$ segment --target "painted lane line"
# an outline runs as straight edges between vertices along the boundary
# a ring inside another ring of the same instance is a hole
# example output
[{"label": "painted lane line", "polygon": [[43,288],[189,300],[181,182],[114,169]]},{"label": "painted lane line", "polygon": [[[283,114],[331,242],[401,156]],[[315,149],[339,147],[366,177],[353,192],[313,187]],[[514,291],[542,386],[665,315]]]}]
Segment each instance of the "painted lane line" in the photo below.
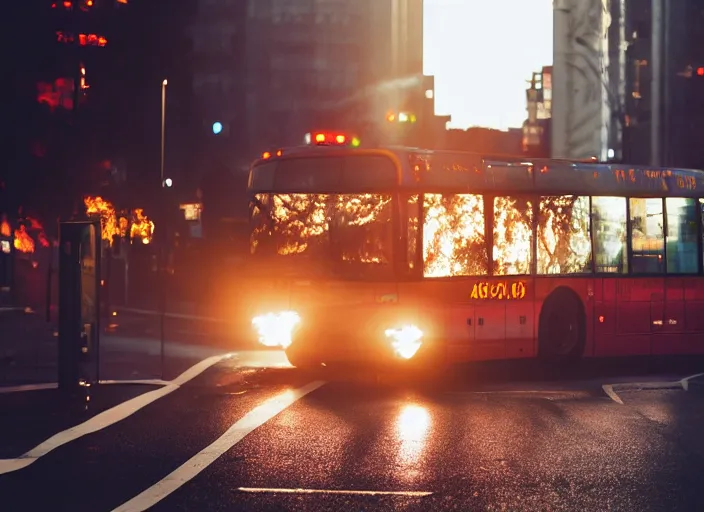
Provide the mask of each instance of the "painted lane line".
[{"label": "painted lane line", "polygon": [[171,381],[167,381],[160,379],[141,379],[131,380],[101,380],[97,383],[101,386],[104,385],[138,385],[161,386],[167,386],[173,383]]},{"label": "painted lane line", "polygon": [[159,399],[171,393],[212,366],[229,357],[229,353],[219,356],[214,356],[198,363],[186,371],[173,381],[164,387],[148,392],[124,402],[101,413],[80,424],[56,434],[16,459],[0,459],[0,475],[23,469],[50,452],[59,447],[86,435],[99,431],[127,418]]},{"label": "painted lane line", "polygon": [[476,395],[586,395],[589,393],[583,390],[567,389],[562,390],[499,390],[477,391],[467,391],[449,392],[445,394],[448,396],[456,396],[458,397]]},{"label": "painted lane line", "polygon": [[601,387],[609,397],[616,402],[623,405],[623,402],[616,391],[632,391],[655,390],[682,389],[685,391],[689,390],[690,381],[699,378],[704,377],[704,373],[700,373],[689,376],[677,381],[668,381],[642,382],[606,384]]},{"label": "painted lane line", "polygon": [[704,377],[704,373],[699,373],[697,374],[683,378],[681,381],[682,388],[686,391],[690,390],[689,389],[689,386],[690,380],[695,380],[693,379]]},{"label": "painted lane line", "polygon": [[377,496],[392,496],[415,497],[426,497],[432,495],[432,492],[424,491],[383,491],[361,490],[341,490],[319,489],[297,489],[275,488],[254,488],[240,487],[235,490],[245,493],[261,493],[284,494],[327,494],[350,495]]},{"label": "painted lane line", "polygon": [[602,386],[602,388],[608,397],[609,396],[612,400],[621,405],[625,405],[621,399],[618,395],[613,389],[613,386],[609,384],[606,384]]},{"label": "painted lane line", "polygon": [[163,479],[117,508],[112,512],[134,512],[147,510],[174,492],[186,483],[194,478],[226,452],[253,431],[277,415],[303,397],[324,385],[324,381],[315,381],[295,390],[289,390],[267,400],[247,413],[246,415],[236,422],[219,438]]},{"label": "painted lane line", "polygon": [[[51,383],[32,384],[13,386],[0,386],[0,394],[6,394],[22,392],[26,392],[56,389],[58,388],[58,383],[55,382]],[[103,380],[99,381],[98,385],[141,385],[164,386],[171,384],[171,382],[158,379],[143,379],[141,380]]]},{"label": "painted lane line", "polygon": [[40,384],[31,384],[14,386],[0,387],[0,394],[5,394],[21,392],[37,391],[42,390],[55,389],[59,388],[57,383],[42,383]]}]

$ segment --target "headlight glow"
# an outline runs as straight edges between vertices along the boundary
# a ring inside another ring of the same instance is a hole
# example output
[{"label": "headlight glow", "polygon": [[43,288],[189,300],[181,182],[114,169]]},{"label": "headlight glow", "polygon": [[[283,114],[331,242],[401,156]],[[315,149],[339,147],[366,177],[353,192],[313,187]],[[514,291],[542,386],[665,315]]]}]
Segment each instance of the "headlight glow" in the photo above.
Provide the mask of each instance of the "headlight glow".
[{"label": "headlight glow", "polygon": [[252,324],[258,335],[258,341],[262,344],[269,347],[280,347],[286,349],[291,345],[293,329],[300,321],[300,317],[297,312],[289,311],[283,311],[285,312],[269,313],[252,318]]},{"label": "headlight glow", "polygon": [[391,344],[395,353],[402,358],[406,359],[410,359],[416,354],[422,343],[423,332],[417,327],[413,325],[408,325],[395,329],[388,329],[384,332],[387,338],[391,339]]}]

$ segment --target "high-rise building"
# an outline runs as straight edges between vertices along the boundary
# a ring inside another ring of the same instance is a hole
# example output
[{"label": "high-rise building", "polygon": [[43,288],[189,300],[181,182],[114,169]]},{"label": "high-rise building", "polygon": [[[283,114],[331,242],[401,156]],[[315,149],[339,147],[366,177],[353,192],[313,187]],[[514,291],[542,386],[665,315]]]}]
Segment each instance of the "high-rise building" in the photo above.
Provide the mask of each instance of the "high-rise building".
[{"label": "high-rise building", "polygon": [[[206,131],[212,122],[224,119],[219,139],[227,139],[226,149],[241,165],[268,146],[302,144],[304,134],[314,129],[346,129],[360,132],[383,141],[388,113],[411,113],[421,121],[434,115],[433,79],[422,75],[423,37],[423,0],[357,0],[249,0],[245,2],[218,2],[199,0],[199,13],[191,30],[194,48],[194,90]],[[444,129],[445,117],[434,123]]]},{"label": "high-rise building", "polygon": [[[630,163],[678,167],[704,168],[704,149],[698,140],[704,127],[704,7],[699,0],[679,0],[672,2],[661,0],[620,0],[623,2],[627,51],[625,65],[624,102],[624,160]],[[653,14],[654,5],[661,12]],[[653,54],[654,47],[659,49]]]},{"label": "high-rise building", "polygon": [[527,108],[528,116],[522,127],[522,152],[528,156],[548,158],[550,155],[552,104],[552,66],[544,66],[540,72],[534,72],[528,89],[526,90]]},{"label": "high-rise building", "polygon": [[194,162],[197,175],[200,168],[211,166],[214,160],[229,160],[246,151],[248,147],[247,96],[248,79],[246,45],[247,2],[228,2],[198,1],[194,20],[189,30],[192,42],[190,58],[188,64],[192,71],[193,115],[193,143],[198,154]]},{"label": "high-rise building", "polygon": [[363,88],[369,60],[369,0],[353,2],[342,0],[274,0],[256,1],[250,0],[247,24],[247,66],[249,79],[247,97],[250,146],[256,152],[269,145],[302,144],[304,134],[314,129],[332,128],[343,124],[342,113],[347,106]]}]

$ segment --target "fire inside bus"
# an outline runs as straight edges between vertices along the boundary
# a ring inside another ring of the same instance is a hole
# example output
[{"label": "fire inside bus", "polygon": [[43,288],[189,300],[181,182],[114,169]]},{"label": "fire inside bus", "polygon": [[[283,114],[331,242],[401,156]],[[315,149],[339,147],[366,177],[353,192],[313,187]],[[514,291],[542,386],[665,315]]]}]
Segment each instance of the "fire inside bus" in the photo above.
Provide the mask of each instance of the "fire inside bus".
[{"label": "fire inside bus", "polygon": [[405,149],[363,149],[344,144],[277,150],[254,163],[250,171],[251,251],[249,274],[258,287],[250,298],[252,329],[262,344],[283,347],[294,367],[344,361],[433,365],[491,359],[540,358],[559,365],[586,357],[689,353],[704,353],[704,288],[702,248],[704,172],[550,160],[492,159],[473,154]]}]

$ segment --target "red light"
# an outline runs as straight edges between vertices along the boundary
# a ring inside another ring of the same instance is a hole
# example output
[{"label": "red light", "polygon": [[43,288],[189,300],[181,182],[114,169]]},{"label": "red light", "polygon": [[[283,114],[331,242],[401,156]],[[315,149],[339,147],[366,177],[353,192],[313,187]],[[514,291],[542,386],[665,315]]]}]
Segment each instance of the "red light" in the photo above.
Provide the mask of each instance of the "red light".
[{"label": "red light", "polygon": [[67,8],[67,9],[72,7],[72,2],[70,1],[64,1],[63,4],[64,7]]},{"label": "red light", "polygon": [[701,67],[697,68],[697,75],[700,76],[704,76],[704,67]]},{"label": "red light", "polygon": [[271,153],[269,152],[265,152],[262,154],[262,158],[264,159],[268,159],[271,158]]},{"label": "red light", "polygon": [[276,156],[278,157],[282,156],[283,152],[280,148],[278,151],[277,149]]},{"label": "red light", "polygon": [[319,143],[321,143],[325,142],[326,138],[325,134],[320,133],[315,135],[315,141]]},{"label": "red light", "polygon": [[337,135],[336,138],[336,142],[339,144],[343,144],[345,143],[346,137],[343,135]]}]

